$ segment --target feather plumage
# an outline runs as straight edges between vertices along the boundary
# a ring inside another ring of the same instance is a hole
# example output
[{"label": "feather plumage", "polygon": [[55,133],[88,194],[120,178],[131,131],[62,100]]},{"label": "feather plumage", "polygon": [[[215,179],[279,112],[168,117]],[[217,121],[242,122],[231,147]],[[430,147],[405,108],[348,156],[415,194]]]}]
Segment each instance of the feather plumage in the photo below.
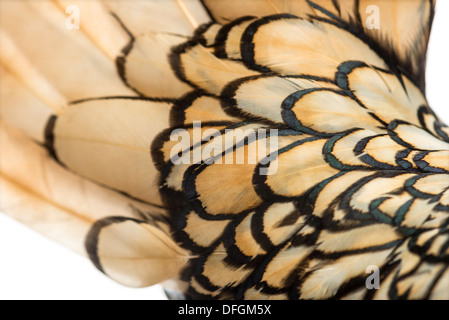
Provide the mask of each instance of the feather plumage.
[{"label": "feather plumage", "polygon": [[[62,10],[68,1],[30,3],[21,1],[2,3],[0,56],[2,64],[2,140],[2,210],[43,233],[88,256],[97,268],[118,282],[132,286],[145,286],[171,279],[177,280],[181,291],[187,298],[246,299],[352,299],[373,298],[448,299],[449,144],[448,127],[432,113],[423,92],[426,49],[434,10],[434,1],[370,1],[384,13],[381,32],[365,27],[365,1],[291,1],[285,0],[228,2],[217,0],[136,1],[133,6],[117,1],[73,2],[87,12],[81,31],[74,33],[53,26],[64,23]],[[365,286],[366,269],[373,264],[381,270],[381,290],[371,291]],[[37,22],[35,28],[19,27],[7,13],[20,9],[24,18]],[[38,40],[24,41],[39,32],[45,35]],[[54,232],[59,224],[67,233]],[[24,119],[23,114],[35,115],[34,119]],[[413,26],[404,36],[403,27]]]}]

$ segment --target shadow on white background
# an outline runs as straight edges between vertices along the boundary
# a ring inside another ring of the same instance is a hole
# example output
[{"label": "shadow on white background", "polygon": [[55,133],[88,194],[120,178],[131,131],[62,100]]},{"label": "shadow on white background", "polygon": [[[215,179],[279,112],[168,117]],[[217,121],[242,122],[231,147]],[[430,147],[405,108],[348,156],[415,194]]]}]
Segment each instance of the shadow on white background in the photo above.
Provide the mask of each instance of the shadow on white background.
[{"label": "shadow on white background", "polygon": [[[88,259],[80,256],[32,231],[0,213],[0,300],[9,299],[71,299],[75,300],[84,299],[110,299],[125,300],[129,299],[138,300],[166,299],[161,286],[155,286],[143,289],[127,288],[115,283],[95,269]],[[427,95],[430,105],[434,110],[445,122],[449,124],[449,108],[447,82],[449,75],[449,45],[447,39],[449,28],[449,0],[439,0],[428,54],[427,85]]]}]

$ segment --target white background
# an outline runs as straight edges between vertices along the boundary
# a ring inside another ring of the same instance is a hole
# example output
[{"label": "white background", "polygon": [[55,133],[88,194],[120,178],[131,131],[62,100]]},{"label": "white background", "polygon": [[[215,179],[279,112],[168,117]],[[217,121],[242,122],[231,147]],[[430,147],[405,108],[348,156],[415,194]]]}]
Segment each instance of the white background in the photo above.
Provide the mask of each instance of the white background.
[{"label": "white background", "polygon": [[[156,286],[144,289],[133,289],[124,287],[115,283],[96,270],[87,258],[81,257],[58,244],[50,241],[16,222],[0,213],[0,300],[9,299],[143,299],[165,299],[161,286]],[[449,77],[449,44],[448,40],[449,26],[449,1],[439,0],[431,38],[428,56],[427,81],[427,96],[430,105],[434,110],[445,122],[449,123],[448,81]]]}]

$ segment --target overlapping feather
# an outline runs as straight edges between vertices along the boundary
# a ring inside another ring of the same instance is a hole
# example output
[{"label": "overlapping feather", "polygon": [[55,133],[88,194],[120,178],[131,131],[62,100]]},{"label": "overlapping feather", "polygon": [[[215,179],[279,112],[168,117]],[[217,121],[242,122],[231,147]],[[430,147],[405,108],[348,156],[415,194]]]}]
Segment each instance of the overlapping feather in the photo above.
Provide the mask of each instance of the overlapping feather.
[{"label": "overlapping feather", "polygon": [[[186,286],[182,291],[189,298],[245,299],[406,298],[447,299],[449,277],[447,228],[449,201],[449,129],[431,111],[424,96],[424,60],[434,6],[433,1],[373,1],[382,10],[381,31],[365,28],[365,1],[242,1],[202,0],[166,1],[135,1],[132,7],[124,2],[74,2],[81,10],[81,31],[63,29],[66,1],[2,2],[1,28],[2,124],[5,142],[2,146],[2,209],[27,224],[81,252],[85,251],[97,268],[121,283],[139,287],[170,279],[182,280]],[[187,143],[179,150],[185,163],[174,161],[172,132],[181,129],[190,134]],[[365,287],[366,270],[371,264],[381,268],[381,290],[371,291]],[[6,12],[23,11],[22,19],[34,22],[34,26],[20,25]],[[53,233],[59,224],[67,233]],[[39,34],[39,42],[24,40]],[[49,152],[29,139],[45,145]],[[405,25],[413,27],[404,35]]]}]

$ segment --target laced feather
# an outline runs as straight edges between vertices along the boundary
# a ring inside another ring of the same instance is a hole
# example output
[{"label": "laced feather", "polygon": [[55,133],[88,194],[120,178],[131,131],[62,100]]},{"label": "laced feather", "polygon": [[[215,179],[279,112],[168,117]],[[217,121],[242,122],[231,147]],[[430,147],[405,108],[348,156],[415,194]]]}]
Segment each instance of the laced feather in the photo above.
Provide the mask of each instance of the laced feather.
[{"label": "laced feather", "polygon": [[[1,65],[2,171],[1,210],[34,229],[82,254],[87,254],[84,244],[88,232],[97,220],[110,216],[127,217],[141,221],[141,226],[148,224],[152,218],[166,215],[165,209],[133,199],[123,193],[158,204],[157,195],[157,174],[152,164],[149,148],[152,137],[168,125],[168,102],[137,100],[134,88],[125,85],[117,72],[116,59],[122,54],[122,50],[140,34],[144,37],[150,33],[169,44],[174,34],[184,37],[191,34],[196,27],[208,18],[200,6],[191,2],[182,6],[182,1],[160,1],[156,3],[140,3],[138,10],[130,12],[129,6],[123,7],[120,2],[51,1],[29,2],[1,2]],[[167,226],[163,222],[160,227],[149,225],[142,228],[142,242],[147,244],[138,252],[132,251],[128,235],[127,226],[115,238],[114,246],[123,247],[123,251],[110,252],[98,238],[101,247],[100,260],[113,253],[115,262],[122,261],[127,271],[114,266],[102,270],[120,283],[136,286],[150,285],[176,276],[185,261],[186,253],[176,246],[165,231]],[[124,172],[120,164],[109,161],[120,154],[114,148],[134,155],[140,147],[142,166],[151,165],[145,175],[134,166],[129,167],[132,172]],[[159,128],[146,126],[150,130],[143,141],[133,120],[122,122],[122,129],[112,125],[109,129],[104,119],[113,120],[117,117],[131,116],[159,123]],[[65,26],[67,16],[64,9],[70,4],[80,9],[80,30],[68,30]],[[34,144],[32,140],[48,146],[61,163],[67,162],[69,168],[61,166],[41,146]],[[127,99],[107,100],[99,99],[98,103],[89,103],[89,99],[122,95]],[[134,259],[136,253],[143,262],[145,256],[149,259],[143,267],[132,261],[125,263],[126,258]],[[107,133],[128,131],[133,126],[137,131],[122,138]],[[155,66],[164,58],[165,68],[170,69],[166,55],[153,56]],[[144,270],[138,276],[132,277],[132,268]],[[153,268],[165,271],[153,274],[144,273]],[[132,176],[141,178],[147,186],[140,185]],[[142,111],[132,112],[126,108],[127,104]],[[89,122],[93,125],[91,130],[81,129]],[[91,118],[93,110],[98,110],[98,119]],[[123,172],[122,178],[114,177],[114,172]],[[165,13],[170,13],[173,17],[167,20]],[[18,133],[10,124],[23,131]],[[10,12],[21,12],[18,17]],[[166,22],[177,21],[177,26]],[[100,234],[107,236],[109,229]],[[117,114],[111,113],[114,105]],[[152,191],[141,194],[147,188]]]},{"label": "laced feather", "polygon": [[[57,1],[1,1],[0,25],[1,127],[1,210],[34,229],[80,253],[87,255],[98,269],[120,283],[138,288],[172,279],[186,281],[176,289],[189,298],[245,299],[402,298],[448,298],[447,235],[449,129],[432,113],[424,95],[425,54],[434,10],[434,1],[374,1],[382,13],[381,32],[365,28],[367,1],[298,1],[276,0],[256,1],[192,0],[116,1]],[[177,144],[170,137],[173,129],[186,129],[191,138],[179,150],[190,163],[174,164],[172,150]],[[370,292],[365,289],[366,266],[377,265],[382,271],[381,290]],[[71,3],[79,7],[81,15],[80,30],[65,29],[65,7]],[[276,129],[276,133],[251,135],[251,130]],[[194,121],[203,121],[199,136],[195,136]],[[198,151],[207,158],[195,164]],[[244,133],[237,140],[233,134],[238,130]],[[218,162],[232,160],[232,166]],[[21,12],[19,19],[10,12]]]}]

